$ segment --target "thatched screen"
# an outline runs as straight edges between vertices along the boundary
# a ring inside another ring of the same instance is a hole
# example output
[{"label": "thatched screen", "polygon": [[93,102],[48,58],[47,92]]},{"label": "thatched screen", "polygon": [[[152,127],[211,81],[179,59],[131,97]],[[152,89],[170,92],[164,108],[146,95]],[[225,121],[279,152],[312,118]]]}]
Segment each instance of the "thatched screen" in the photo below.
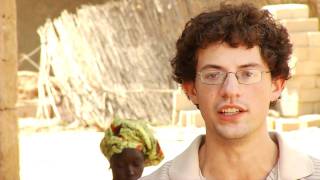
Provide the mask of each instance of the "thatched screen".
[{"label": "thatched screen", "polygon": [[[219,1],[151,0],[126,0],[109,2],[103,5],[91,6],[84,6],[77,10],[75,15],[64,11],[58,19],[50,20],[37,30],[41,39],[41,64],[39,84],[39,96],[48,99],[56,116],[60,118],[62,111],[71,114],[73,119],[79,120],[87,124],[96,123],[100,126],[106,126],[113,117],[140,119],[144,119],[162,124],[170,122],[172,108],[171,103],[172,91],[177,86],[171,79],[171,70],[169,61],[175,50],[174,44],[183,26],[188,19],[202,10],[218,6]],[[64,98],[57,101],[57,88],[53,88],[49,75],[51,72],[57,81],[56,85]],[[39,108],[38,115],[48,115],[44,108]]]}]

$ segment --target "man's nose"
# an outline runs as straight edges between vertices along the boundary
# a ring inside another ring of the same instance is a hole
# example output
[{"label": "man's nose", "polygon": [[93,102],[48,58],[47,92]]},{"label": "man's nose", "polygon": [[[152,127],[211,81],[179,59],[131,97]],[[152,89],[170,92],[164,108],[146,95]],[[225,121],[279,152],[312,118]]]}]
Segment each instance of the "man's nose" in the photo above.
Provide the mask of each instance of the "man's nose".
[{"label": "man's nose", "polygon": [[230,100],[232,103],[235,99],[236,98],[240,96],[240,92],[239,83],[237,78],[235,74],[233,73],[228,73],[224,82],[222,85],[221,91],[222,97],[226,99],[230,99]]}]

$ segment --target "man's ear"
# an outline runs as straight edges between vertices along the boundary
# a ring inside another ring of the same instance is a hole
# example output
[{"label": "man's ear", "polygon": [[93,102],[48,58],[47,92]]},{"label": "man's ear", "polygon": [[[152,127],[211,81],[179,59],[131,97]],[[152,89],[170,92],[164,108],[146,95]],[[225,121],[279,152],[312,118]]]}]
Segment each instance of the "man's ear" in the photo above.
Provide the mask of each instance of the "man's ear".
[{"label": "man's ear", "polygon": [[271,101],[275,101],[278,100],[285,86],[286,82],[286,80],[281,78],[277,78],[279,79],[272,80],[272,88]]},{"label": "man's ear", "polygon": [[197,93],[194,82],[192,81],[188,82],[184,82],[182,83],[182,87],[188,98],[190,100],[194,103],[193,104],[197,105],[198,103],[197,97]]}]

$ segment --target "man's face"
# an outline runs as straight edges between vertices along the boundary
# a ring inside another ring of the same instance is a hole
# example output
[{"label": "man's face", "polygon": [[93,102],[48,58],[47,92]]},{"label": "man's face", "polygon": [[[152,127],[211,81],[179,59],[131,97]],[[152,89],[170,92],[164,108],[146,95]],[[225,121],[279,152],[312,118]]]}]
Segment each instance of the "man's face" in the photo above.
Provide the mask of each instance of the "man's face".
[{"label": "man's face", "polygon": [[239,84],[234,73],[239,71],[256,70],[267,72],[270,71],[260,55],[259,48],[256,46],[250,49],[242,46],[237,48],[233,48],[224,43],[222,44],[213,44],[204,49],[200,49],[197,54],[198,62],[196,68],[197,72],[206,71],[214,71],[233,72],[228,74],[224,82],[215,85],[202,83],[198,74],[194,82],[188,82],[183,85],[194,104],[198,104],[206,125],[207,133],[225,139],[239,139],[245,137],[258,131],[262,132],[266,130],[266,125],[265,121],[268,111],[270,101],[277,100],[283,87],[284,80],[271,80],[271,73],[262,73],[261,81],[251,84]]},{"label": "man's face", "polygon": [[143,153],[135,149],[131,148],[126,148],[119,154],[115,154],[111,157],[110,161],[110,165],[112,170],[114,180],[136,180],[141,177],[144,167],[144,160]]}]

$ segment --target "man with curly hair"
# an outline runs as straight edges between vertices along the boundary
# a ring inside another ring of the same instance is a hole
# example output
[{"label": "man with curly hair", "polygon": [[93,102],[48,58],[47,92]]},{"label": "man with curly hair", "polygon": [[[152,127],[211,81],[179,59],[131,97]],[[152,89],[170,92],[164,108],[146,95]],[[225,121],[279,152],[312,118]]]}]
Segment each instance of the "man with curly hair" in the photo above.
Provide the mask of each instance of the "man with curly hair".
[{"label": "man with curly hair", "polygon": [[266,118],[271,105],[278,100],[286,82],[290,77],[288,61],[292,52],[292,45],[289,40],[287,30],[281,25],[276,22],[268,11],[259,9],[249,4],[244,3],[239,5],[228,5],[222,4],[219,10],[200,14],[188,22],[176,44],[177,53],[171,61],[175,81],[181,84],[190,100],[198,107],[205,122],[206,134],[196,138],[186,150],[174,159],[166,163],[156,171],[142,180],[189,180],[210,179],[223,180],[227,179],[237,180],[280,179],[284,180],[303,179],[320,179],[320,161],[307,155],[298,152],[288,146],[281,135],[267,130]]}]

